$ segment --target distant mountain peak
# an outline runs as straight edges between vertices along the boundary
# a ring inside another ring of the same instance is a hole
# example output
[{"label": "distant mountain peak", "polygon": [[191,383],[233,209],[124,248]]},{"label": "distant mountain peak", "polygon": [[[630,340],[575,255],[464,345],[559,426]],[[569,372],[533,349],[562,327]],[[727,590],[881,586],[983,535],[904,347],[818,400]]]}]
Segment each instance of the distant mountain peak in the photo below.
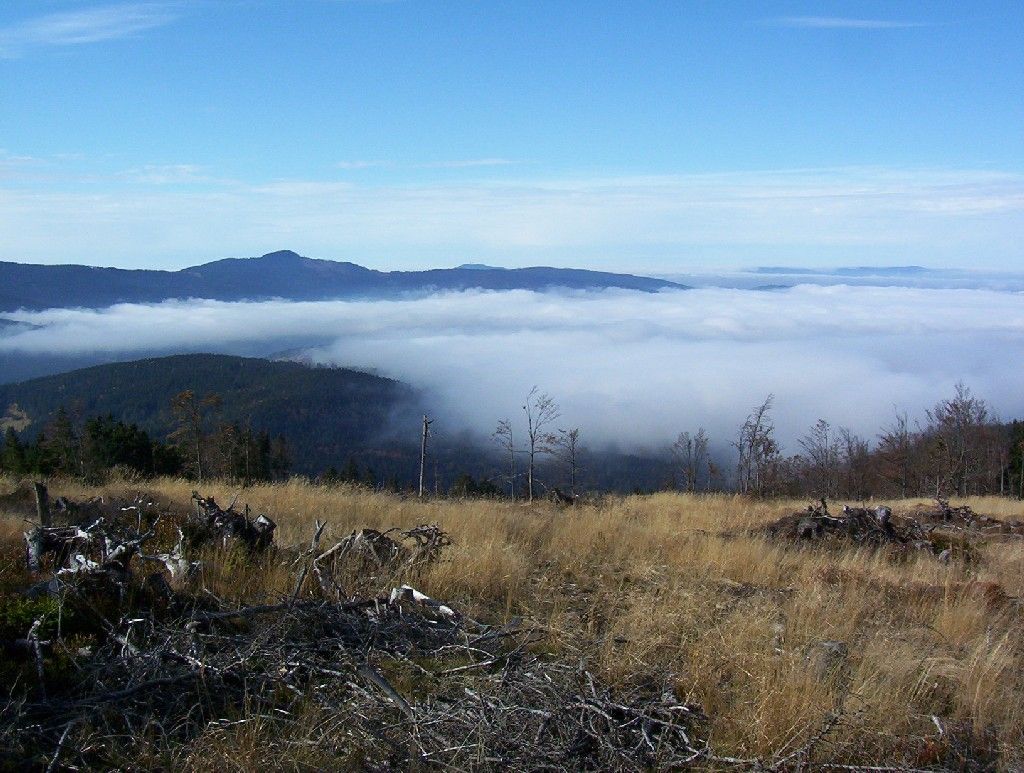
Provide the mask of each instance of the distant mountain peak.
[{"label": "distant mountain peak", "polygon": [[456,269],[463,270],[506,270],[504,267],[487,265],[482,263],[466,263],[456,266]]},{"label": "distant mountain peak", "polygon": [[255,260],[273,262],[293,262],[305,259],[302,256],[291,250],[280,250],[264,254]]}]

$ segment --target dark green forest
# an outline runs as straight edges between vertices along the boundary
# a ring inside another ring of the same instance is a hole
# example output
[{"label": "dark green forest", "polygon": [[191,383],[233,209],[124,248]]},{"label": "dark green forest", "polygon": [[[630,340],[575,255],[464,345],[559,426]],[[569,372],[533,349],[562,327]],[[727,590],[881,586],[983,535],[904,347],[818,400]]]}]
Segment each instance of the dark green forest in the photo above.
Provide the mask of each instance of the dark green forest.
[{"label": "dark green forest", "polygon": [[313,475],[358,453],[366,453],[389,425],[415,404],[416,394],[408,387],[393,380],[358,371],[221,355],[189,354],[97,366],[0,387],[0,405],[7,409],[7,424],[15,424],[22,443],[34,443],[39,434],[47,435],[61,410],[80,435],[89,421],[107,416],[163,442],[182,427],[173,405],[174,397],[191,390],[202,407],[204,435],[225,432],[244,438],[287,438],[294,471]]}]

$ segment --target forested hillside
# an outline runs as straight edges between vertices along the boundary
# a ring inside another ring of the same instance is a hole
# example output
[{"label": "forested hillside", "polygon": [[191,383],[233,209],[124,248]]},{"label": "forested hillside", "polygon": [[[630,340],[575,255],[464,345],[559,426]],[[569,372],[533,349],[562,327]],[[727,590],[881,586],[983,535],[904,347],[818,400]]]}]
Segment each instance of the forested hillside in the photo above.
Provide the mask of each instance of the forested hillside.
[{"label": "forested hillside", "polygon": [[217,355],[183,355],[98,366],[0,387],[0,404],[5,412],[3,422],[16,428],[24,439],[31,439],[52,424],[62,406],[72,424],[78,425],[93,417],[110,415],[129,425],[133,424],[161,440],[182,428],[183,418],[171,405],[175,397],[190,390],[202,415],[203,431],[211,434],[224,425],[235,426],[238,431],[285,437],[294,471],[313,473],[365,449],[386,431],[397,413],[412,406],[416,395],[408,386],[383,377],[340,368],[310,367],[296,363]]}]

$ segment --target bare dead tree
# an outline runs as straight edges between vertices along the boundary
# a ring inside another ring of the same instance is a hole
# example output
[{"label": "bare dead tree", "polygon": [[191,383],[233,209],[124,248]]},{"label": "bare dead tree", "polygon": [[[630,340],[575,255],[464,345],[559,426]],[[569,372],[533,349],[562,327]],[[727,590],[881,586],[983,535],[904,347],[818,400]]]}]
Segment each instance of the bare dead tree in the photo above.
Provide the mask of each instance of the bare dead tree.
[{"label": "bare dead tree", "polygon": [[527,427],[527,438],[528,472],[527,477],[528,499],[531,503],[534,498],[534,485],[536,458],[538,454],[545,453],[551,448],[554,437],[546,428],[560,417],[560,411],[553,399],[546,393],[539,393],[536,384],[528,394],[523,409],[526,415]]},{"label": "bare dead tree", "polygon": [[839,441],[842,459],[842,465],[845,479],[844,484],[846,496],[858,499],[865,499],[869,496],[870,488],[869,478],[870,474],[871,453],[868,441],[857,435],[847,428],[839,428]]},{"label": "bare dead tree", "polygon": [[185,390],[172,397],[171,407],[178,426],[171,435],[171,439],[188,448],[194,465],[198,481],[203,482],[204,464],[205,418],[207,409],[220,407],[221,399],[217,394],[210,394],[200,400],[192,390]]},{"label": "bare dead tree", "polygon": [[509,419],[503,419],[499,421],[495,430],[492,434],[492,439],[508,454],[510,495],[510,499],[514,502],[516,498],[515,491],[515,480],[516,476],[515,459],[515,453],[516,453],[513,430]]},{"label": "bare dead tree", "polygon": [[907,497],[911,487],[912,467],[912,437],[909,420],[906,412],[896,410],[893,423],[883,429],[879,438],[878,449],[882,465],[882,476],[891,484],[895,485],[901,497]]},{"label": "bare dead tree", "polygon": [[580,427],[569,429],[558,429],[552,440],[552,453],[565,465],[569,482],[570,493],[574,498],[577,493],[577,486],[580,469],[579,463],[580,451]]},{"label": "bare dead tree", "polygon": [[989,410],[985,401],[972,395],[971,390],[962,382],[957,382],[954,397],[940,401],[926,414],[929,424],[925,432],[935,440],[933,461],[938,465],[935,471],[937,479],[945,480],[955,493],[962,496],[967,494],[970,486],[978,476],[978,469],[984,458],[984,430],[989,420]]},{"label": "bare dead tree", "polygon": [[46,485],[41,482],[35,482],[33,485],[35,497],[37,514],[37,518],[43,527],[49,527],[51,524],[51,515],[50,511],[48,490]]},{"label": "bare dead tree", "polygon": [[781,451],[774,437],[774,426],[770,414],[775,395],[769,394],[761,404],[752,409],[741,428],[737,440],[733,444],[739,455],[737,470],[737,487],[741,493],[750,493],[760,496],[768,490],[772,471],[778,460]]},{"label": "bare dead tree", "polygon": [[710,472],[708,465],[708,448],[709,440],[706,432],[702,426],[695,435],[685,432],[680,433],[672,448],[672,452],[683,476],[683,489],[688,492],[695,492],[699,487],[699,479],[706,471]]},{"label": "bare dead tree", "polygon": [[[424,480],[427,451],[427,443],[430,432],[430,425],[434,422],[424,413],[422,423],[422,429],[419,470],[418,497],[422,499],[424,492]],[[436,479],[436,471],[435,473],[435,481]]]},{"label": "bare dead tree", "polygon": [[839,457],[840,453],[838,440],[829,423],[823,417],[813,425],[807,434],[798,441],[806,454],[807,471],[811,480],[815,497],[828,499],[835,496],[838,484]]}]

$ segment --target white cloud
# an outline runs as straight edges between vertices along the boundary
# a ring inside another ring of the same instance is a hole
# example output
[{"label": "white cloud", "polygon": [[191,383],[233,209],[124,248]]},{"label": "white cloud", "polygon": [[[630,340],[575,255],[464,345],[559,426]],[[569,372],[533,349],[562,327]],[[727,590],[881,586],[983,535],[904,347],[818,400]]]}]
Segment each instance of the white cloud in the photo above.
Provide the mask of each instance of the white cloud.
[{"label": "white cloud", "polygon": [[167,3],[124,3],[56,13],[40,16],[0,29],[0,57],[10,57],[19,55],[32,48],[54,46],[69,46],[93,43],[130,37],[136,34],[171,22],[176,17]]},{"label": "white cloud", "polygon": [[119,176],[126,180],[143,184],[158,185],[189,184],[222,182],[210,176],[204,167],[194,164],[151,164],[122,171]]},{"label": "white cloud", "polygon": [[808,264],[910,263],[992,266],[1020,263],[1024,257],[1019,236],[1024,230],[1024,177],[1018,174],[954,170],[899,170],[856,168],[672,176],[541,179],[537,178],[376,185],[330,180],[284,180],[253,184],[216,181],[191,187],[189,194],[127,186],[126,181],[58,191],[59,184],[33,181],[26,171],[25,184],[0,185],[0,257],[28,261],[130,261],[137,268],[140,243],[151,260],[185,265],[216,255],[258,254],[283,245],[313,257],[340,257],[387,268],[424,267],[424,263],[478,261],[531,266],[541,262],[636,271],[671,271],[709,256],[732,263],[781,261]]},{"label": "white cloud", "polygon": [[870,436],[891,419],[894,404],[919,416],[963,379],[1006,418],[1024,416],[1017,370],[1007,365],[1024,359],[1024,294],[976,290],[801,286],[788,291],[767,293],[720,289],[645,294],[622,291],[588,293],[470,292],[394,301],[288,303],[170,302],[151,306],[124,305],[98,311],[62,310],[8,315],[43,327],[0,337],[0,353],[76,353],[89,350],[130,358],[133,353],[161,351],[252,351],[255,341],[266,351],[317,341],[313,354],[319,360],[373,369],[427,389],[442,424],[488,432],[500,417],[518,418],[523,395],[535,383],[559,399],[566,424],[582,426],[590,438],[656,445],[703,424],[721,444],[729,440],[748,409],[770,392],[777,395],[777,421],[784,443],[795,452],[794,441],[818,416]]},{"label": "white cloud", "polygon": [[387,167],[392,166],[392,163],[387,161],[361,160],[347,160],[336,163],[337,167],[344,170],[358,170]]},{"label": "white cloud", "polygon": [[488,157],[484,158],[458,159],[406,164],[401,164],[393,161],[373,160],[347,160],[336,163],[337,167],[344,170],[360,170],[378,168],[413,169],[461,169],[485,167],[494,167],[515,165],[521,163],[515,160],[497,157]]}]

